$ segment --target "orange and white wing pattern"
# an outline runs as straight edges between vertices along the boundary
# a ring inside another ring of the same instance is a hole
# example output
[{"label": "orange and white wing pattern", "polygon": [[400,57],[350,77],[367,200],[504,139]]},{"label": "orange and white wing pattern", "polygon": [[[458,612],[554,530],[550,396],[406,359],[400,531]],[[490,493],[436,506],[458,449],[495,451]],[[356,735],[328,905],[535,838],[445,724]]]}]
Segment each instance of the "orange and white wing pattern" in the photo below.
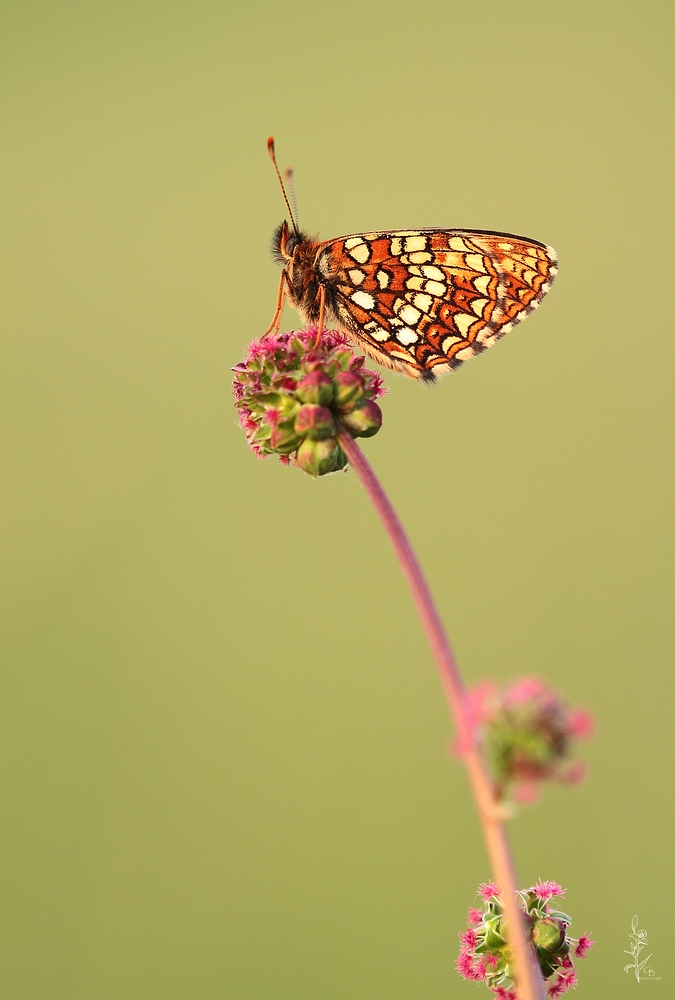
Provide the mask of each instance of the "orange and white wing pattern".
[{"label": "orange and white wing pattern", "polygon": [[336,320],[357,340],[359,346],[383,365],[432,381],[435,375],[455,368],[493,344],[539,305],[558,271],[555,250],[542,243],[514,235],[485,231],[429,229],[423,230],[356,234],[321,244],[313,267],[333,288],[331,308]]}]

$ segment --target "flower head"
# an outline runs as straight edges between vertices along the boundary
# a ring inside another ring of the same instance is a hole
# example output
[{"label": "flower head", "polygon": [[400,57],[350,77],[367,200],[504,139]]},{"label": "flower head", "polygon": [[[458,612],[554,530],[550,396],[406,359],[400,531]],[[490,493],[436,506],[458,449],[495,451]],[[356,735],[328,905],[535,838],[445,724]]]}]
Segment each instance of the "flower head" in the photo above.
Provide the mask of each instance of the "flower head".
[{"label": "flower head", "polygon": [[381,375],[364,367],[365,358],[354,355],[343,332],[323,330],[320,337],[315,329],[293,333],[268,334],[248,345],[246,359],[233,368],[235,375],[233,389],[240,422],[252,450],[260,459],[275,453],[285,465],[293,462],[310,475],[320,476],[346,467],[346,458],[338,442],[338,433],[346,431],[353,437],[367,437],[376,434],[382,423],[381,410],[375,400],[385,392]]},{"label": "flower head", "polygon": [[540,879],[529,891],[533,893],[539,900],[546,901],[554,897],[563,897],[566,891],[559,886],[559,884],[553,881],[543,881]]},{"label": "flower head", "polygon": [[499,896],[499,888],[493,880],[487,883],[481,883],[478,888],[478,893],[484,901]]},{"label": "flower head", "polygon": [[[518,902],[526,915],[529,934],[544,980],[548,981],[548,996],[559,997],[577,983],[572,954],[579,958],[584,957],[592,943],[586,934],[575,940],[567,932],[572,920],[569,916],[550,906],[550,899],[564,895],[564,891],[557,882],[539,880],[532,888],[517,892]],[[467,929],[460,934],[461,948],[456,964],[459,974],[470,981],[484,981],[490,990],[501,1000],[518,1000],[514,984],[511,952],[504,925],[504,906],[494,881],[479,885],[478,892],[483,900],[483,909],[470,908]]]},{"label": "flower head", "polygon": [[581,935],[578,941],[574,951],[575,956],[581,958],[585,957],[589,950],[596,942],[591,940],[588,935]]},{"label": "flower head", "polygon": [[484,682],[467,692],[466,717],[474,737],[482,747],[500,796],[509,790],[514,800],[524,803],[535,801],[541,782],[547,778],[568,784],[581,780],[586,770],[581,762],[569,762],[577,740],[588,737],[592,731],[592,719],[587,711],[570,708],[564,699],[539,679],[527,677],[501,689],[493,684]]}]

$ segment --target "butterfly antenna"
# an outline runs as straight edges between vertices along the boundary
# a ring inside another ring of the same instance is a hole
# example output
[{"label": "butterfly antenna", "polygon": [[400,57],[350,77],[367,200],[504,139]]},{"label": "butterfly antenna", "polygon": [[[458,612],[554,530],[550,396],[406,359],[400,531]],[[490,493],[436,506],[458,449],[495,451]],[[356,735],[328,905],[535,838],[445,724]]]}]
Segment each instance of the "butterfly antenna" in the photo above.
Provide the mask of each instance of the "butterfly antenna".
[{"label": "butterfly antenna", "polygon": [[283,195],[295,233],[298,234],[298,229],[283,182],[277,163],[275,153],[274,138],[269,136],[267,144],[269,154],[276,172]]},{"label": "butterfly antenna", "polygon": [[294,212],[294,223],[296,231],[299,231],[297,204],[293,180],[293,169],[289,167],[285,171],[285,175],[286,183],[290,191],[291,199]]}]

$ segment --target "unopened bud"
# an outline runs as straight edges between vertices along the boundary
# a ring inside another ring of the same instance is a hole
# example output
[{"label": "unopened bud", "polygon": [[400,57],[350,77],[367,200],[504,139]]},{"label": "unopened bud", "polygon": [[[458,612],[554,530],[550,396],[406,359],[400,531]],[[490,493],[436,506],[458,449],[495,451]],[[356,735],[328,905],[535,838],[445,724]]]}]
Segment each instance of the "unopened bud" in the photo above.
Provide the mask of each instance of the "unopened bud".
[{"label": "unopened bud", "polygon": [[343,371],[347,371],[350,363],[353,359],[353,355],[350,349],[346,347],[346,349],[337,351],[333,354],[334,359]]},{"label": "unopened bud", "polygon": [[335,405],[343,412],[352,411],[364,395],[365,388],[363,379],[359,375],[349,372],[341,372],[334,378],[335,390]]},{"label": "unopened bud", "polygon": [[342,453],[335,438],[327,438],[320,440],[313,440],[307,437],[298,448],[296,458],[297,465],[305,472],[313,476],[320,476],[336,470],[338,466],[338,460]]},{"label": "unopened bud", "polygon": [[375,435],[380,429],[382,422],[382,413],[380,407],[372,400],[365,400],[350,412],[341,415],[340,420],[353,437],[369,437]]},{"label": "unopened bud", "polygon": [[297,383],[296,394],[302,403],[315,404],[322,406],[326,406],[332,401],[334,389],[332,380],[320,370],[313,370],[306,375]]},{"label": "unopened bud", "polygon": [[555,952],[559,950],[565,939],[565,932],[564,925],[559,921],[553,918],[547,917],[535,922],[532,934],[532,940],[537,947],[549,952]]},{"label": "unopened bud", "polygon": [[289,454],[296,450],[300,443],[301,439],[292,426],[291,427],[279,425],[272,431],[269,440],[270,447],[276,452],[280,454]]},{"label": "unopened bud", "polygon": [[335,424],[331,411],[324,407],[312,404],[304,404],[300,409],[295,419],[295,430],[298,435],[316,440],[327,438],[335,435]]},{"label": "unopened bud", "polygon": [[485,943],[488,949],[493,949],[498,950],[504,946],[506,942],[504,938],[497,928],[497,925],[493,924],[488,924],[485,939]]}]

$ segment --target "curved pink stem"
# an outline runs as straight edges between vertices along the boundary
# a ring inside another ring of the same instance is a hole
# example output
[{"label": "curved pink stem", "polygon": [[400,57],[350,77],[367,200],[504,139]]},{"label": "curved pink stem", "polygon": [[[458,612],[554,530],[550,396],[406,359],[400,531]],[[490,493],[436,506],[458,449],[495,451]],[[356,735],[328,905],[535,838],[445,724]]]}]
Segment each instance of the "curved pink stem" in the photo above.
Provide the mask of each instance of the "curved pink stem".
[{"label": "curved pink stem", "polygon": [[544,986],[536,958],[526,936],[522,911],[517,903],[515,872],[501,810],[481,756],[476,747],[465,711],[466,693],[458,665],[420,565],[401,522],[372,468],[356,442],[346,430],[340,430],[338,437],[339,443],[373,503],[394,547],[409,585],[434,657],[447,702],[455,721],[491,865],[505,904],[510,945],[513,950],[522,1000],[545,1000]]}]

